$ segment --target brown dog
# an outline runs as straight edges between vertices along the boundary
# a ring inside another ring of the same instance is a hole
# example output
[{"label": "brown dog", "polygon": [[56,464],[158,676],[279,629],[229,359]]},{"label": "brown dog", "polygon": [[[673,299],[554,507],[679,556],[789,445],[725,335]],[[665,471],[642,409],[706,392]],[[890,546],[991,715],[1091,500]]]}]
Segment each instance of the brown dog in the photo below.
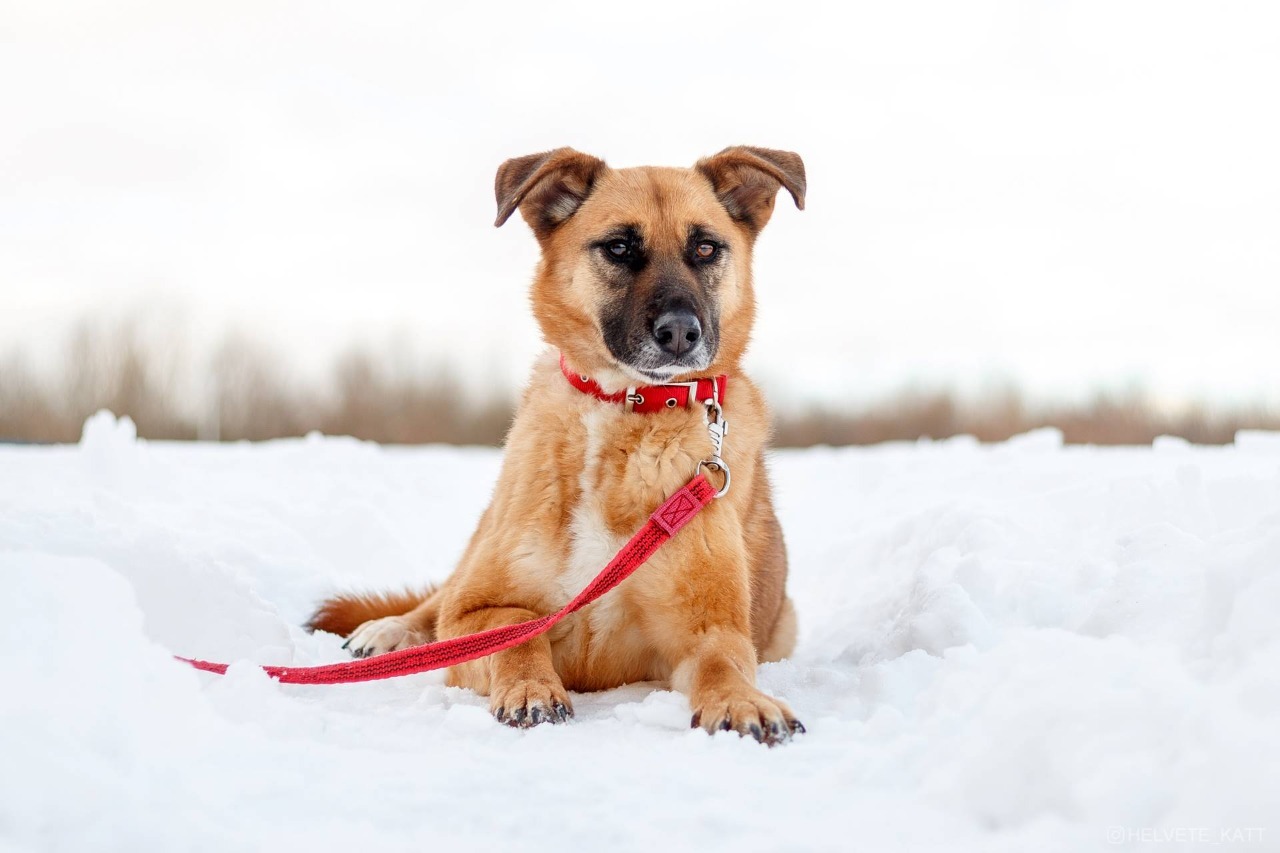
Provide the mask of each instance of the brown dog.
[{"label": "brown dog", "polygon": [[623,585],[534,641],[449,670],[447,683],[487,694],[496,719],[519,727],[565,720],[573,713],[568,691],[602,690],[635,681],[665,680],[690,697],[694,726],[735,731],[774,744],[803,729],[789,708],[755,688],[756,663],[789,655],[797,635],[794,609],[785,595],[786,556],[762,457],[769,433],[769,415],[761,394],[739,369],[754,321],[753,242],[770,217],[780,187],[803,209],[806,179],[801,157],[789,152],[734,146],[687,169],[653,167],[613,170],[597,158],[566,148],[506,161],[496,175],[499,226],[518,208],[543,250],[531,292],[535,315],[552,350],[538,360],[507,440],[504,463],[493,498],[456,570],[439,589],[419,595],[341,596],[323,603],[308,627],[349,636],[347,646],[360,657],[536,618],[560,608],[587,584],[658,505],[690,479],[698,462],[713,455],[706,407],[676,383],[727,374],[723,411],[733,430],[722,454],[732,475],[732,486]]}]

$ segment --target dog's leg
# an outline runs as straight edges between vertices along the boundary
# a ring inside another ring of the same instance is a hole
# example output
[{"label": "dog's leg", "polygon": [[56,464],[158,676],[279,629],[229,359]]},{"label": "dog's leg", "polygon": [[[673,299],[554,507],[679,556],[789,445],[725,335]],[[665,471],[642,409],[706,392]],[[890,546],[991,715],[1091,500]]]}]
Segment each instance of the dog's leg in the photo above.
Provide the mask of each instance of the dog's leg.
[{"label": "dog's leg", "polygon": [[[513,648],[450,669],[447,681],[449,685],[468,687],[490,697],[490,711],[499,722],[522,728],[540,724],[566,722],[574,713],[567,691],[553,665],[550,640],[545,634]],[[488,607],[460,615],[443,614],[439,627],[441,638],[465,635],[538,618],[540,614],[518,607]]]},{"label": "dog's leg", "polygon": [[670,574],[677,579],[669,590],[678,606],[666,609],[666,617],[652,627],[652,638],[672,667],[671,685],[688,696],[693,710],[692,725],[710,732],[729,729],[771,745],[784,742],[805,729],[786,704],[761,692],[755,685],[757,655],[751,638],[749,622],[749,583],[743,555],[721,536],[714,555],[706,537],[685,533],[684,547],[668,557],[678,561]]},{"label": "dog's leg", "polygon": [[789,597],[784,598],[779,616],[773,627],[768,644],[759,651],[759,661],[764,662],[775,662],[780,661],[790,656],[795,647],[798,629],[796,612],[792,601]]},{"label": "dog's leg", "polygon": [[719,627],[686,638],[684,657],[672,672],[672,686],[689,696],[694,711],[691,724],[712,733],[718,730],[732,730],[771,745],[789,740],[792,734],[804,731],[804,727],[786,704],[761,692],[755,685],[756,656],[750,638],[740,631]]}]

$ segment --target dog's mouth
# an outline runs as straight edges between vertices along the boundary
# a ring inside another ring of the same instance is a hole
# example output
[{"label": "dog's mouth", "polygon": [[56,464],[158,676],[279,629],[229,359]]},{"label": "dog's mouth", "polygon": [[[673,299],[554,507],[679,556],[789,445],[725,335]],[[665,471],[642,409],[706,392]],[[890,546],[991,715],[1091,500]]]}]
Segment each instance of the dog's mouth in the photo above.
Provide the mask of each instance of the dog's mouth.
[{"label": "dog's mouth", "polygon": [[625,372],[649,382],[661,384],[669,381],[677,376],[704,371],[710,366],[712,359],[711,354],[706,346],[700,345],[693,350],[678,356],[671,356],[665,353],[658,353],[647,347],[638,357],[618,365]]},{"label": "dog's mouth", "polygon": [[672,366],[672,367],[660,370],[645,369],[633,368],[635,372],[639,374],[649,381],[659,384],[664,383],[672,379],[677,375],[685,371],[678,367]]}]

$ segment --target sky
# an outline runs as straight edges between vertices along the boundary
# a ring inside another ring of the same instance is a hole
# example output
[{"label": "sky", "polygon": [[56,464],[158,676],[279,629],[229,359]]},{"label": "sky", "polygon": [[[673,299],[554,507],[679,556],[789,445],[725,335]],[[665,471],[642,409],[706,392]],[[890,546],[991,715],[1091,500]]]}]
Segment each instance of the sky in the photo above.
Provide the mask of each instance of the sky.
[{"label": "sky", "polygon": [[526,301],[537,246],[520,220],[494,230],[493,174],[503,159],[568,144],[618,165],[684,165],[733,143],[790,149],[804,156],[810,181],[806,211],[782,203],[756,249],[760,317],[747,367],[780,402],[844,405],[909,388],[949,387],[969,394],[1014,385],[1036,400],[1140,390],[1163,402],[1280,403],[1280,8],[1271,3],[800,3],[494,4],[226,2],[216,4],[0,2],[0,352],[48,360],[74,324],[135,317],[155,334],[179,339],[197,377],[203,357],[230,331],[269,343],[273,358],[316,380],[350,346],[409,354],[424,369],[445,362],[479,383],[516,387],[541,344]]}]

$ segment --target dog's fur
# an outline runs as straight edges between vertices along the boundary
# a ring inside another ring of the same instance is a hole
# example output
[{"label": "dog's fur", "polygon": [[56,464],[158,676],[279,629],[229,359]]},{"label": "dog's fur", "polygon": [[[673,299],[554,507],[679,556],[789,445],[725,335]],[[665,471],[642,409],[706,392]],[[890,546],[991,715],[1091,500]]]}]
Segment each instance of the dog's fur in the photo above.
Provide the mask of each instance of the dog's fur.
[{"label": "dog's fur", "polygon": [[[801,158],[788,152],[737,146],[700,161],[691,169],[649,167],[613,170],[597,158],[566,148],[506,161],[497,173],[498,226],[518,208],[540,243],[542,254],[532,289],[532,307],[551,350],[538,360],[509,435],[497,489],[455,572],[436,590],[387,596],[340,596],[323,603],[308,627],[346,635],[353,654],[365,656],[523,621],[555,611],[576,595],[669,495],[683,485],[712,450],[702,405],[640,415],[577,391],[560,372],[559,352],[573,370],[596,380],[606,391],[721,374],[730,376],[723,409],[731,427],[724,455],[732,470],[732,487],[620,587],[543,635],[520,646],[449,670],[448,683],[485,693],[498,720],[521,726],[565,720],[573,711],[568,692],[598,690],[636,681],[665,680],[690,697],[695,727],[735,730],[773,744],[802,729],[789,708],[755,688],[756,663],[789,655],[796,637],[795,613],[785,594],[786,556],[762,457],[769,433],[769,415],[760,393],[739,367],[754,321],[752,247],[781,187],[803,208],[805,179]],[[703,335],[689,350],[674,357],[655,343],[655,318],[670,309],[692,313]]]}]

